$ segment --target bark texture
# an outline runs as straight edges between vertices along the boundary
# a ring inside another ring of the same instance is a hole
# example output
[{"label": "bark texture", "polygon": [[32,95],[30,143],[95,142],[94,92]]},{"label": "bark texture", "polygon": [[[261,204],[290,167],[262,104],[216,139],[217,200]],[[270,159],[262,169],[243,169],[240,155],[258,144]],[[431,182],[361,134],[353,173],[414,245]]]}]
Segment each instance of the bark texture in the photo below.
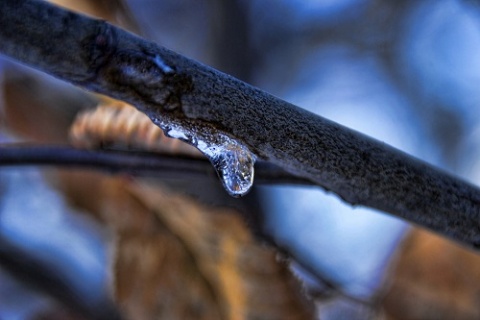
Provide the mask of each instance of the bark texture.
[{"label": "bark texture", "polygon": [[335,193],[350,204],[366,206],[387,212],[460,241],[469,246],[478,248],[480,244],[480,193],[477,188],[373,139],[290,104],[236,79],[106,23],[60,9],[42,1],[28,0],[3,0],[0,4],[0,52],[71,83],[131,103],[157,123],[161,121],[190,128],[197,132],[219,132],[242,142],[261,159],[276,164],[291,173],[310,180],[322,187]]}]

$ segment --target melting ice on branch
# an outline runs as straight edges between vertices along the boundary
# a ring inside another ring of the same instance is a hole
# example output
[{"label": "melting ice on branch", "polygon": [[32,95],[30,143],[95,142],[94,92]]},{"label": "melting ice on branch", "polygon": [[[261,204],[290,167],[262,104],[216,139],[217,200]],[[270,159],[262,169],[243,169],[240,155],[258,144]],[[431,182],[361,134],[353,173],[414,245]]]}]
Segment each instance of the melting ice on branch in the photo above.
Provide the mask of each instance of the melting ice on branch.
[{"label": "melting ice on branch", "polygon": [[210,161],[214,167],[224,187],[231,196],[236,197],[240,197],[248,193],[253,184],[255,156],[246,146],[222,133],[208,129],[204,130],[200,132],[196,129],[189,129],[182,126],[173,124],[158,119],[156,122],[165,132],[167,136],[180,139],[193,145],[199,149]]}]

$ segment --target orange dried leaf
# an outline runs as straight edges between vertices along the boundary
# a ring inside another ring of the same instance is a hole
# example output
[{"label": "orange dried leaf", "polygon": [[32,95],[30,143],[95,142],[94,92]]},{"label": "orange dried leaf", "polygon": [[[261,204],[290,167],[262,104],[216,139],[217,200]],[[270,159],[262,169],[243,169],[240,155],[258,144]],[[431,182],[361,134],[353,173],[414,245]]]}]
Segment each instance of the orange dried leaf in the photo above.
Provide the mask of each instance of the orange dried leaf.
[{"label": "orange dried leaf", "polygon": [[154,152],[177,154],[184,155],[201,156],[200,152],[195,148],[177,139],[172,139],[165,136],[162,130],[151,121],[147,116],[128,104],[119,101],[115,101],[99,105],[96,109],[86,111],[78,115],[71,128],[70,135],[70,139],[73,144],[78,147],[89,148],[98,148],[102,146],[115,145],[119,145],[124,147]]},{"label": "orange dried leaf", "polygon": [[167,318],[180,319],[313,319],[313,304],[303,296],[300,283],[293,277],[285,263],[279,262],[274,251],[255,242],[240,217],[233,212],[203,206],[185,197],[168,193],[163,190],[144,183],[131,183],[126,185],[117,181],[115,194],[104,208],[105,217],[117,231],[117,244],[114,267],[115,295],[128,316],[137,319]]},{"label": "orange dried leaf", "polygon": [[478,305],[478,298],[480,294],[480,257],[472,252],[436,235],[420,229],[415,229],[408,237],[399,253],[396,263],[393,267],[381,304],[384,309],[391,319],[480,319],[480,309]]},{"label": "orange dried leaf", "polygon": [[299,290],[299,285],[291,275],[286,265],[277,261],[275,252],[260,245],[254,241],[240,217],[233,212],[227,212],[204,207],[183,197],[160,193],[155,189],[145,184],[138,184],[133,192],[148,205],[171,231],[181,238],[196,260],[199,269],[221,299],[228,319],[252,319],[279,318],[292,319],[299,318],[304,319],[312,309],[306,308],[307,304]]}]

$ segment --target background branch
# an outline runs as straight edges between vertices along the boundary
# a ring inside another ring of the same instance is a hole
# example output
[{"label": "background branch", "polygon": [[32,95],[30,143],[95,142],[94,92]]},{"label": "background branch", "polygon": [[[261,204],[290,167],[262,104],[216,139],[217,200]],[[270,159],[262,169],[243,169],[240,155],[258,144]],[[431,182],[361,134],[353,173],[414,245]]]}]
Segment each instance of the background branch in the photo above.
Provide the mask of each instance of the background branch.
[{"label": "background branch", "polygon": [[[90,168],[115,173],[121,172],[144,176],[148,176],[181,179],[203,178],[207,176],[216,177],[215,171],[207,159],[197,157],[181,156],[175,156],[157,153],[135,152],[88,150],[77,149],[67,146],[46,146],[23,144],[5,144],[0,146],[0,166],[28,166],[32,165],[78,167]],[[285,184],[314,185],[311,181],[293,175],[270,163],[259,161],[255,166],[257,182],[267,184]]]},{"label": "background branch", "polygon": [[390,213],[458,240],[471,247],[480,248],[480,191],[474,187],[380,142],[289,104],[247,84],[103,22],[66,11],[41,1],[27,0],[5,0],[0,3],[0,52],[71,83],[131,103],[157,123],[176,125],[198,132],[220,132],[241,142],[262,159],[273,163],[294,174],[312,181],[328,190],[332,191],[351,204],[368,206]]},{"label": "background branch", "polygon": [[32,255],[26,250],[11,242],[1,234],[0,237],[0,267],[22,283],[28,286],[32,289],[42,293],[52,298],[75,313],[87,319],[103,320],[110,319],[121,319],[119,312],[116,308],[112,301],[105,299],[97,303],[93,303],[84,297],[81,297],[72,285],[70,280],[56,270],[54,265],[46,260]]}]

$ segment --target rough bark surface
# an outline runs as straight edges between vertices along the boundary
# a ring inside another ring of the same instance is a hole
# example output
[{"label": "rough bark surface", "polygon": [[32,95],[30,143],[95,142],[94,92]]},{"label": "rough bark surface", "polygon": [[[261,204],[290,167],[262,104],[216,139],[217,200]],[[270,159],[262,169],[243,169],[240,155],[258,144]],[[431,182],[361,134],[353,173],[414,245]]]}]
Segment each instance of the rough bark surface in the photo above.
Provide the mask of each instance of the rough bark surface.
[{"label": "rough bark surface", "polygon": [[477,188],[382,143],[283,101],[236,79],[106,23],[66,11],[41,1],[27,0],[3,0],[0,4],[0,52],[71,83],[130,103],[145,113],[155,122],[164,121],[200,131],[218,131],[242,142],[261,159],[269,161],[296,175],[309,179],[326,189],[332,191],[351,204],[366,206],[384,211],[441,233],[476,248],[480,246],[480,193]]}]

